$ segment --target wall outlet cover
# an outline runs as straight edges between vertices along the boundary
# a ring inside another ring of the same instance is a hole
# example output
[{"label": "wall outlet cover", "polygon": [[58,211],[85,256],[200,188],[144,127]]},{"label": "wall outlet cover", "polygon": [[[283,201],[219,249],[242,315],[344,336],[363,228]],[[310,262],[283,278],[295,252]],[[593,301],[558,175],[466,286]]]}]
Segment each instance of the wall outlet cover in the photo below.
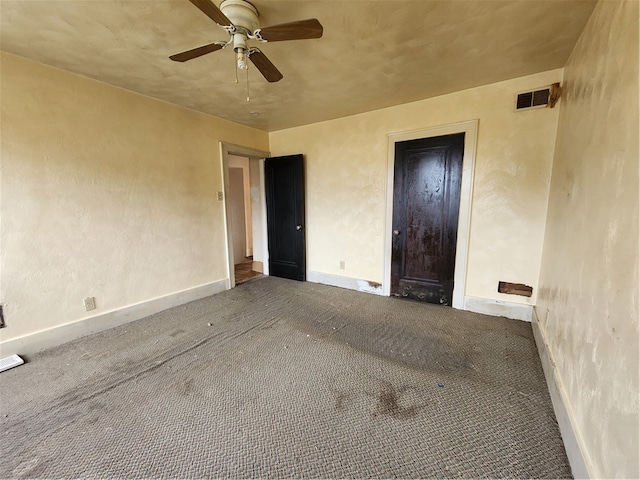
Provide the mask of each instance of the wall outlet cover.
[{"label": "wall outlet cover", "polygon": [[88,297],[84,299],[85,312],[86,311],[88,311],[96,309],[95,297]]}]

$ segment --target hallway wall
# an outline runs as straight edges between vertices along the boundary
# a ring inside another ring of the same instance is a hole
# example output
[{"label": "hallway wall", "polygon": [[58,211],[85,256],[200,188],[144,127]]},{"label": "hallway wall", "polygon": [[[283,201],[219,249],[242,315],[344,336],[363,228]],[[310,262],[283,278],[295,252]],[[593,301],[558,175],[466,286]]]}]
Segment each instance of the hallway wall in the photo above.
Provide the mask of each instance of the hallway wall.
[{"label": "hallway wall", "polygon": [[243,168],[229,167],[229,191],[227,195],[227,200],[230,204],[231,224],[231,235],[233,242],[233,250],[234,264],[242,263],[246,259],[247,239],[247,232],[245,222],[244,176],[243,175]]}]

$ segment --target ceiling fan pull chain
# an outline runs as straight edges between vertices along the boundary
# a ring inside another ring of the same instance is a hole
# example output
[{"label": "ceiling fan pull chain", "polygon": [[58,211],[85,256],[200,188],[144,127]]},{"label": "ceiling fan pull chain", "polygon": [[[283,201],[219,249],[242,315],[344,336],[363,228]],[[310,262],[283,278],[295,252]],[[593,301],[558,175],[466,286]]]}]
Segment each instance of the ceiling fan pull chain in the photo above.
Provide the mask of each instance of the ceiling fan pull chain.
[{"label": "ceiling fan pull chain", "polygon": [[247,97],[246,101],[249,102],[250,102],[249,85],[249,70],[248,65],[247,63],[246,73],[246,77],[247,93]]}]

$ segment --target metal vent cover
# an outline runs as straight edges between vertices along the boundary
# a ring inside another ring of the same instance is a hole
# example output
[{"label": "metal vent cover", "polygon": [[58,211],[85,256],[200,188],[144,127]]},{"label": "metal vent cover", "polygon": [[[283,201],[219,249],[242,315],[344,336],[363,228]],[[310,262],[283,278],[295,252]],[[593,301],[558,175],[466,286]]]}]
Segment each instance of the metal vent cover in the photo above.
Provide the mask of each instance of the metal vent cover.
[{"label": "metal vent cover", "polygon": [[526,92],[517,93],[516,98],[516,111],[535,108],[543,108],[548,105],[550,96],[550,86],[545,88]]}]

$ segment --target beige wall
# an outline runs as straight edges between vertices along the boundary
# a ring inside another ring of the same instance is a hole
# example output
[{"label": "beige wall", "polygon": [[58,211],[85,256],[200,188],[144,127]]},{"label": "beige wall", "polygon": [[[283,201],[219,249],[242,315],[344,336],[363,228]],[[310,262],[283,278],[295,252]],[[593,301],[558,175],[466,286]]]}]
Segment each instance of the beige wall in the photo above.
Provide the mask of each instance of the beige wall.
[{"label": "beige wall", "polygon": [[[0,298],[5,305],[8,327],[0,332],[3,341],[228,277],[223,203],[216,200],[216,191],[223,191],[219,141],[265,150],[269,147],[266,133],[155,100],[10,55],[2,54],[2,138],[1,285]],[[95,295],[98,310],[84,312],[83,298]]]},{"label": "beige wall", "polygon": [[638,285],[638,201],[639,128],[638,117],[638,2],[601,1],[597,6],[565,69],[565,91],[560,115],[547,222],[537,315],[566,395],[565,402],[574,417],[574,426],[584,443],[584,454],[595,478],[639,478],[638,457],[639,336]]},{"label": "beige wall", "polygon": [[[331,121],[270,133],[272,155],[303,153],[306,161],[307,229],[308,270],[379,282],[383,280],[387,159],[387,135],[474,119],[479,120],[466,295],[520,303],[535,303],[552,160],[557,122],[558,109],[540,109],[514,113],[515,92],[549,85],[562,79],[562,70],[555,70],[430,99]],[[499,280],[524,283],[534,287],[534,295],[530,298],[496,293]],[[339,268],[341,259],[345,261],[345,270]]]}]

